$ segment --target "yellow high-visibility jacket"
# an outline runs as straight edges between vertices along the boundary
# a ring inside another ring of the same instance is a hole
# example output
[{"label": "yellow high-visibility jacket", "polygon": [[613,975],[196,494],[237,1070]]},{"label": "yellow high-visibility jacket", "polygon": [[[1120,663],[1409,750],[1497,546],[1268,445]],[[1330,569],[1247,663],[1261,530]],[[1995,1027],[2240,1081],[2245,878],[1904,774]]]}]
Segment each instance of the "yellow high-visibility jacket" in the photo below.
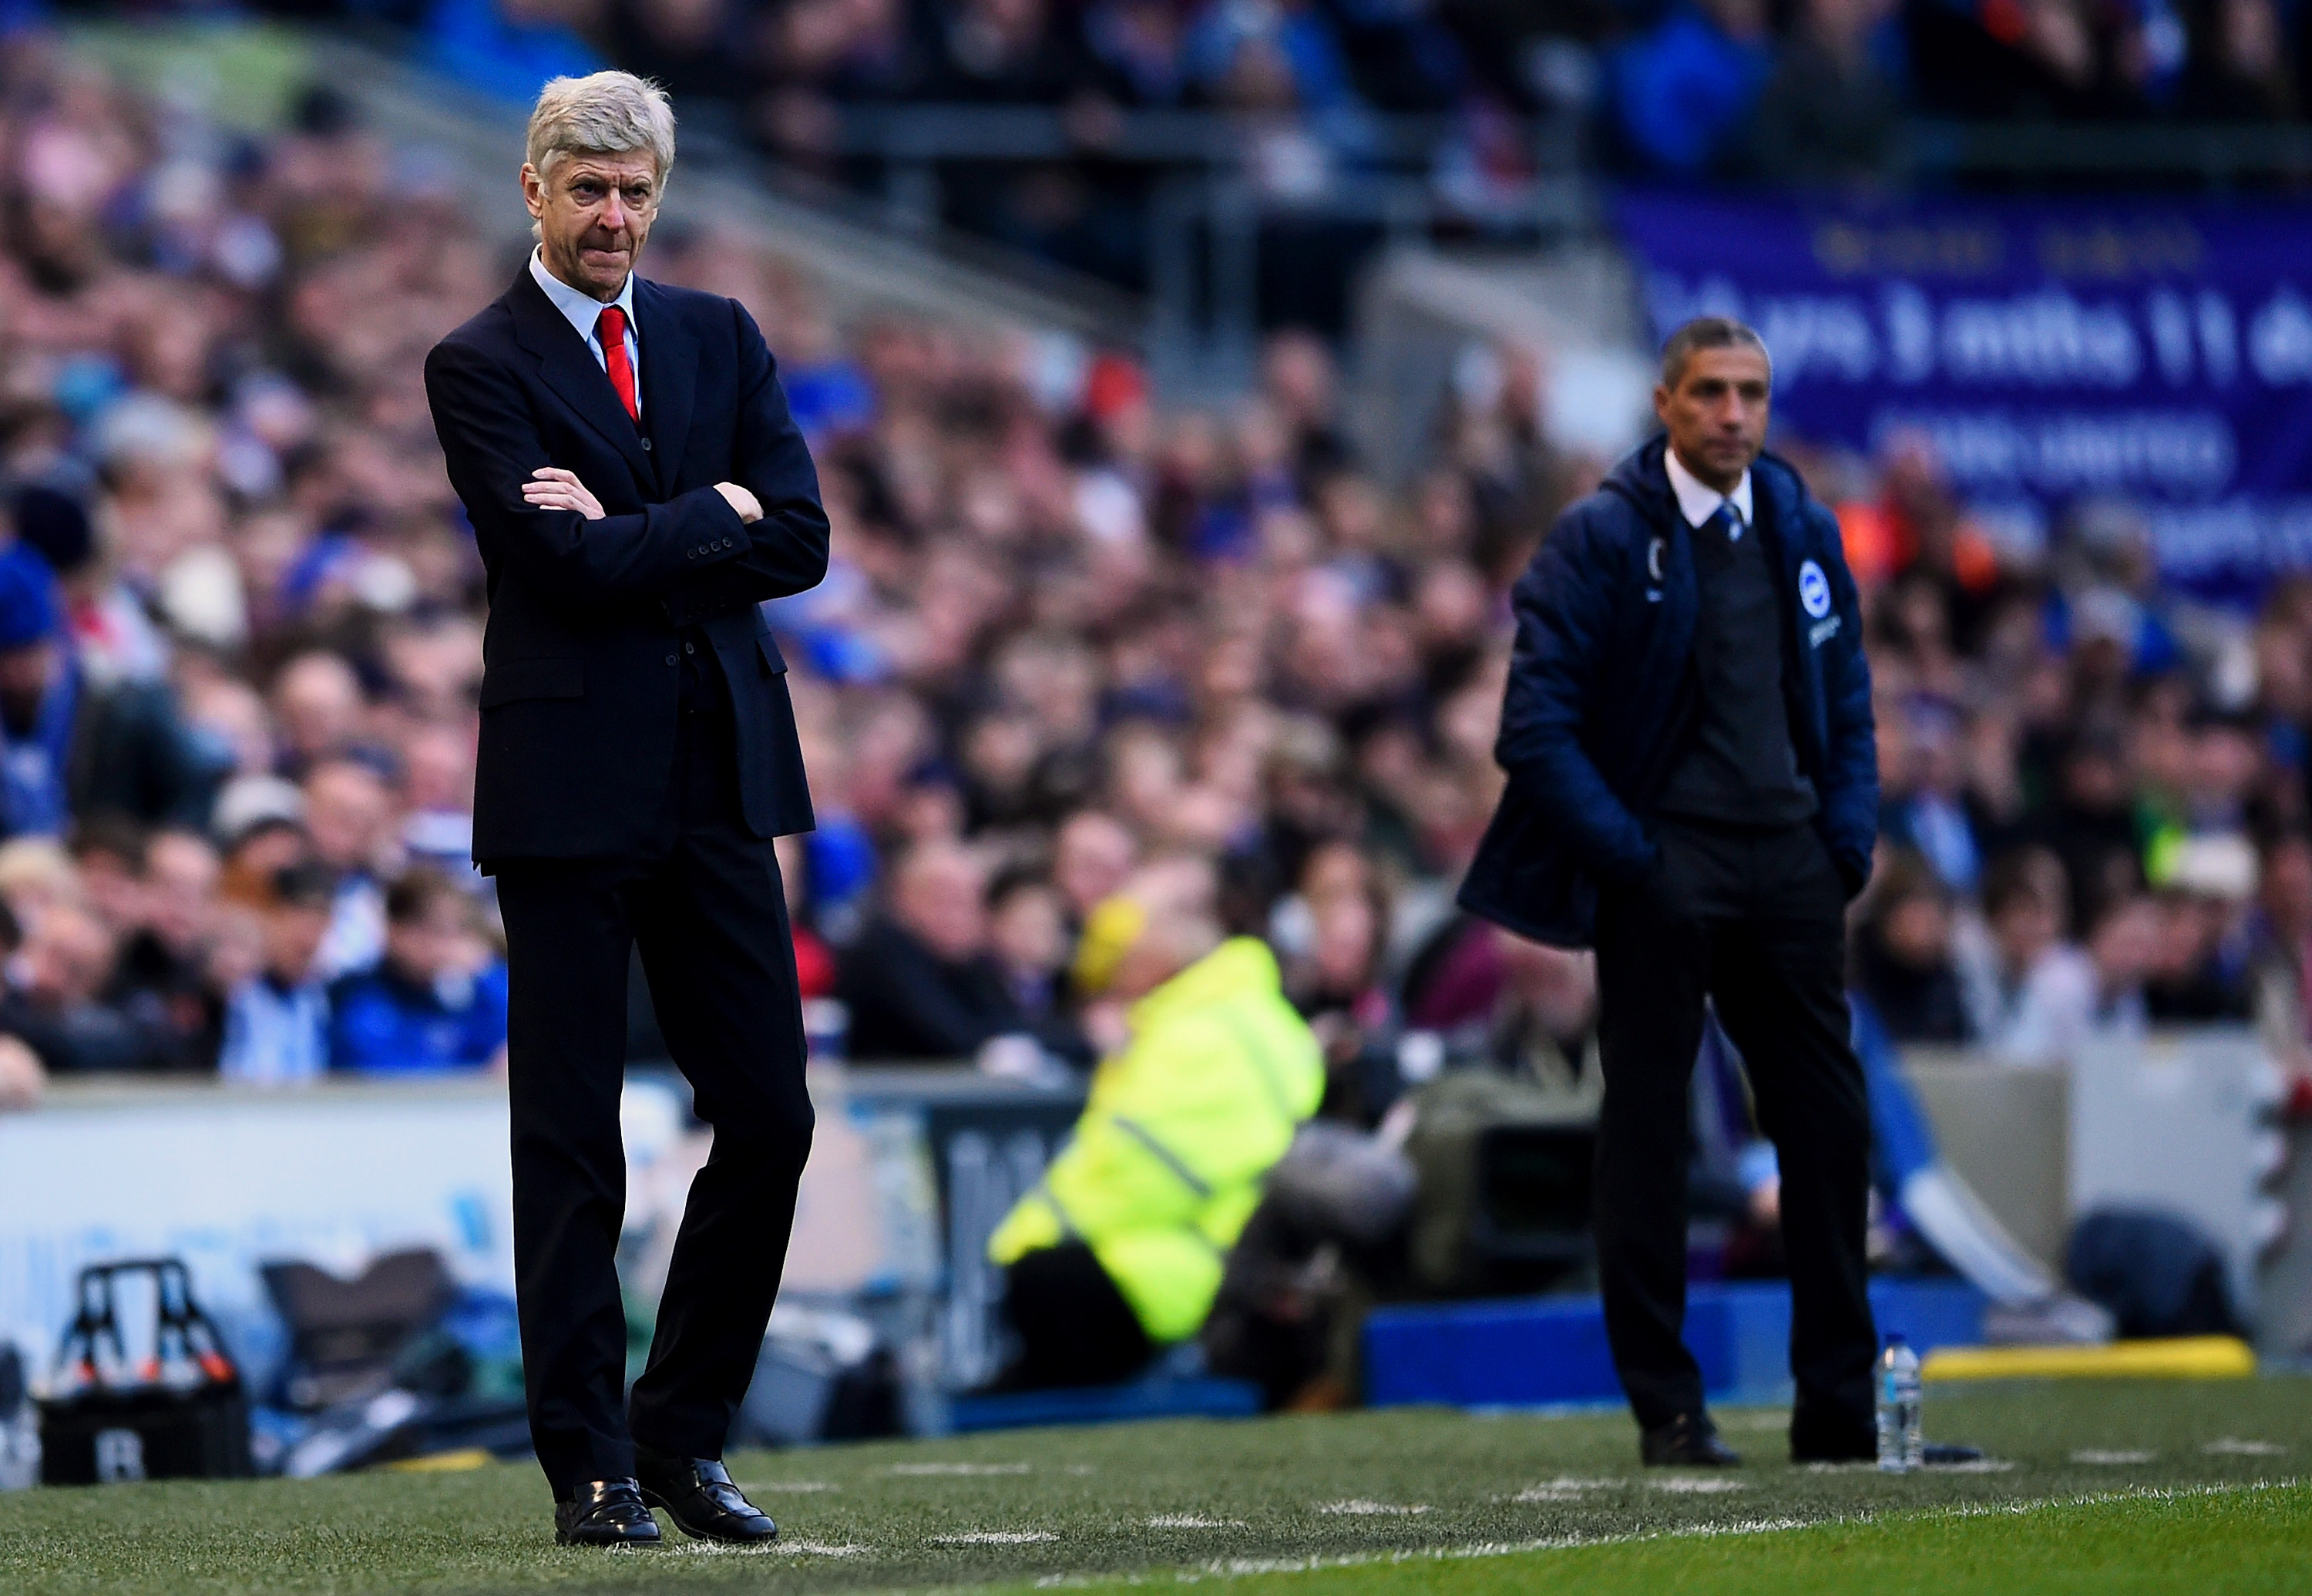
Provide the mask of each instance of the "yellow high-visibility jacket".
[{"label": "yellow high-visibility jacket", "polygon": [[1029,1252],[1078,1240],[1087,1243],[1156,1344],[1181,1341],[1199,1330],[1217,1294],[1225,1257],[1260,1199],[1264,1178],[1321,1099],[1325,1071],[1318,1039],[1283,995],[1274,954],[1257,938],[1230,940],[1133,1005],[1129,1047],[1099,1068],[1073,1139],[991,1237],[987,1256],[1006,1266]]}]

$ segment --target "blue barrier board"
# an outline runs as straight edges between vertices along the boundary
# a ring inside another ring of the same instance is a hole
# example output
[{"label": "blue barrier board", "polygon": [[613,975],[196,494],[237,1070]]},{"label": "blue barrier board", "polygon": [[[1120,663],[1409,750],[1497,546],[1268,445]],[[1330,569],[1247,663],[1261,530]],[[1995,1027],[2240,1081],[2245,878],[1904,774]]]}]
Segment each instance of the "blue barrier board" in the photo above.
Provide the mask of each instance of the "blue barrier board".
[{"label": "blue barrier board", "polygon": [[[1622,1393],[1611,1363],[1599,1299],[1590,1296],[1412,1305],[1376,1310],[1363,1331],[1366,1399],[1371,1406],[1435,1404],[1469,1407],[1555,1406],[1620,1401]],[[1788,1396],[1789,1289],[1782,1282],[1695,1285],[1689,1289],[1686,1339],[1702,1370],[1706,1392],[1712,1401],[1771,1401]],[[1874,1315],[1881,1333],[1902,1333],[1918,1349],[1980,1342],[1984,1298],[1964,1282],[1887,1278],[1870,1283]]]}]

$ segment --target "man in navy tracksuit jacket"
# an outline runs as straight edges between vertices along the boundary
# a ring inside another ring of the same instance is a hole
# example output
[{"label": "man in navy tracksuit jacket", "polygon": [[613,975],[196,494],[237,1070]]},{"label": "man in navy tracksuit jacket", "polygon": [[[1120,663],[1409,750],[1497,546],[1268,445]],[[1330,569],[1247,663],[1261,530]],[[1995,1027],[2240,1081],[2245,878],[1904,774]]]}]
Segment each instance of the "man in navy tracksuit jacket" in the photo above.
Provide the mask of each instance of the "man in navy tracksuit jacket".
[{"label": "man in navy tracksuit jacket", "polygon": [[1876,753],[1861,615],[1835,521],[1785,462],[1764,453],[1772,369],[1755,332],[1715,317],[1679,329],[1668,344],[1655,407],[1667,432],[1621,462],[1602,488],[1562,515],[1513,593],[1518,636],[1496,753],[1510,782],[1459,896],[1463,907],[1528,938],[1598,951],[1605,1089],[1597,1153],[1595,1226],[1609,1341],[1651,1463],[1734,1462],[1707,1416],[1699,1368],[1683,1343],[1690,1085],[1707,999],[1745,1058],[1763,1127],[1780,1153],[1782,1231],[1793,1289],[1794,1458],[1833,1461],[1873,1456],[1871,1374],[1876,1342],[1864,1278],[1870,1129],[1864,1079],[1851,1044],[1843,980],[1844,905],[1867,880],[1877,829]]}]

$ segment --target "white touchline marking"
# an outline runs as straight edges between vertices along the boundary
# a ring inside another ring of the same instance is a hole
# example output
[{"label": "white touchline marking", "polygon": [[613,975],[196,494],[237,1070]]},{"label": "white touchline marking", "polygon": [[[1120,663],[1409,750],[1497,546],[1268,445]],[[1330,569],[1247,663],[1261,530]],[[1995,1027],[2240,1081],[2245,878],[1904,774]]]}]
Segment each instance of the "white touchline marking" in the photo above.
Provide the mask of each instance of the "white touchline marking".
[{"label": "white touchline marking", "polygon": [[2150,1450],[2103,1450],[2089,1449],[2071,1451],[2070,1455],[2071,1461],[2080,1464],[2104,1466],[2120,1466],[2146,1464],[2156,1460],[2157,1452]]},{"label": "white touchline marking", "polygon": [[889,1470],[895,1475],[911,1477],[969,1477],[1024,1475],[1031,1472],[1032,1465],[1027,1462],[1007,1463],[925,1462],[893,1464]]},{"label": "white touchline marking", "polygon": [[[1172,1575],[1174,1583],[1186,1584],[1263,1574],[1288,1574],[1407,1562],[1468,1560],[1598,1546],[1715,1536],[1794,1532],[1873,1521],[1874,1515],[1868,1512],[1815,1520],[1783,1519],[1745,1521],[1730,1524],[1686,1526],[1669,1530],[1596,1535],[1574,1534],[1516,1542],[1488,1542],[1449,1547],[1264,1560],[1244,1558],[1212,1561],[1198,1568],[1180,1569]],[[2290,1478],[2273,1481],[2222,1482],[2187,1487],[2141,1487],[1992,1504],[1965,1504],[1922,1511],[1913,1516],[1924,1519],[2027,1514],[2052,1508],[2292,1488],[2300,1482]],[[1065,1574],[1038,1581],[1039,1586],[1061,1586],[1084,1576]]]},{"label": "white touchline marking", "polygon": [[1703,1495],[1723,1494],[1745,1489],[1743,1482],[1715,1476],[1704,1477],[1672,1477],[1649,1481],[1650,1488],[1663,1492]]},{"label": "white touchline marking", "polygon": [[764,1545],[744,1546],[700,1541],[692,1542],[678,1549],[696,1556],[771,1556],[783,1555],[845,1557],[871,1554],[876,1548],[865,1545],[821,1543],[817,1541],[780,1539]]},{"label": "white touchline marking", "polygon": [[809,1540],[780,1540],[752,1546],[694,1541],[674,1549],[687,1555],[704,1557],[740,1556],[744,1557],[787,1555],[846,1557],[871,1553],[874,1548],[869,1546],[821,1543]]},{"label": "white touchline marking", "polygon": [[2227,1436],[2204,1444],[2201,1449],[2203,1453],[2213,1455],[2250,1456],[2275,1456],[2283,1454],[2288,1449],[2281,1444],[2257,1440],[2244,1440]]},{"label": "white touchline marking", "polygon": [[1148,1527],[1158,1529],[1211,1529],[1229,1527],[1245,1527],[1244,1521],[1216,1519],[1188,1513],[1151,1515],[1145,1521]]},{"label": "white touchline marking", "polygon": [[1422,1515],[1433,1510],[1427,1504],[1392,1504],[1358,1498],[1318,1504],[1317,1511],[1326,1514],[1357,1516]]},{"label": "white touchline marking", "polygon": [[1511,1502],[1525,1504],[1580,1500],[1583,1492],[1620,1488],[1625,1482],[1613,1478],[1583,1478],[1560,1477],[1525,1488],[1509,1498]]},{"label": "white touchline marking", "polygon": [[1931,1464],[1926,1466],[1931,1471],[1940,1474],[1989,1474],[2012,1471],[2017,1466],[2013,1461],[1990,1458],[1984,1458],[1946,1464]]},{"label": "white touchline marking", "polygon": [[933,1545],[1016,1545],[1054,1541],[1060,1538],[1055,1531],[974,1531],[958,1534],[929,1537]]},{"label": "white touchline marking", "polygon": [[1714,1422],[1720,1430],[1731,1433],[1763,1433],[1784,1430],[1790,1425],[1789,1413],[1769,1412],[1765,1413],[1742,1413],[1719,1416]]},{"label": "white touchline marking", "polygon": [[832,1483],[809,1480],[778,1480],[780,1481],[741,1482],[739,1488],[743,1492],[804,1494],[831,1491],[839,1488]]}]

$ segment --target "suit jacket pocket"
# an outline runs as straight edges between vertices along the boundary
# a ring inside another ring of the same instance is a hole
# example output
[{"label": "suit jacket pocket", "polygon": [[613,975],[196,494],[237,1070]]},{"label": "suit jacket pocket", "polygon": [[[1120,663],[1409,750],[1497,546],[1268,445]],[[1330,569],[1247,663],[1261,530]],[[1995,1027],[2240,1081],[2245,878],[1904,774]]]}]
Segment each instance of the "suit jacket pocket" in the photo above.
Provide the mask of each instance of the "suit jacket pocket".
[{"label": "suit jacket pocket", "polygon": [[576,698],[584,697],[584,662],[580,659],[540,658],[503,662],[486,667],[480,694],[480,707],[486,708],[515,700],[539,698]]}]

